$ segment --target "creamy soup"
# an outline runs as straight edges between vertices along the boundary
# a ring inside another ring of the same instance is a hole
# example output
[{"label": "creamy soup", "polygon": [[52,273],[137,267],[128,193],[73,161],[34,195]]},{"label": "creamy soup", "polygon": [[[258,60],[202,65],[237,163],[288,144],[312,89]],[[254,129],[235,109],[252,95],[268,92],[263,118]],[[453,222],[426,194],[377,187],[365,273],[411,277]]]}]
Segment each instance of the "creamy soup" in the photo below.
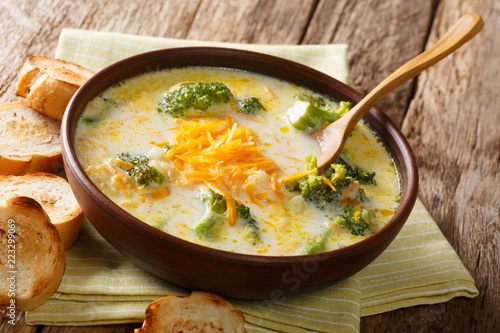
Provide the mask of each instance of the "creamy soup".
[{"label": "creamy soup", "polygon": [[[305,89],[273,78],[240,71],[210,68],[184,68],[149,73],[120,82],[93,99],[81,115],[76,131],[76,151],[81,164],[92,181],[111,199],[135,217],[165,232],[192,242],[227,251],[252,254],[281,256],[314,253],[348,246],[376,232],[388,222],[398,207],[400,191],[397,171],[389,153],[367,125],[359,123],[347,143],[336,166],[323,173],[314,168],[314,156],[319,156],[319,147],[305,131],[293,126],[286,112],[297,103],[298,95],[327,100],[322,106],[332,109],[338,104]],[[166,113],[167,97],[184,88],[186,82],[223,83],[232,94],[230,100],[204,108],[191,104],[180,114]],[[243,101],[258,101],[258,110],[250,114],[241,111]]]}]

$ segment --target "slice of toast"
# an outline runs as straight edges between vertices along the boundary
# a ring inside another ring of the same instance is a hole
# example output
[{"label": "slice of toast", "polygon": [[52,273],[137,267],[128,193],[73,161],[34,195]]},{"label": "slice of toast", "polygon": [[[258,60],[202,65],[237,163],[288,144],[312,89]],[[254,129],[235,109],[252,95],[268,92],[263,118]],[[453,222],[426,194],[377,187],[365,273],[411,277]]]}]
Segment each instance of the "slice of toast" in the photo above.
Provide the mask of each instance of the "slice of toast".
[{"label": "slice of toast", "polygon": [[6,310],[12,303],[17,310],[26,311],[32,310],[42,304],[57,290],[65,270],[65,256],[60,237],[56,229],[39,203],[31,198],[25,197],[11,197],[0,208],[0,281],[0,310]]},{"label": "slice of toast", "polygon": [[44,172],[56,173],[63,168],[60,133],[60,121],[44,116],[28,107],[21,102],[14,102],[0,105],[0,174],[8,173],[19,175],[37,171]]},{"label": "slice of toast", "polygon": [[35,199],[42,206],[61,236],[63,247],[65,249],[69,248],[76,240],[80,231],[83,219],[83,213],[77,202],[67,181],[64,179],[55,175],[46,173],[31,173],[23,176],[5,175],[0,175],[0,204],[12,197],[19,196],[25,196]]},{"label": "slice of toast", "polygon": [[31,56],[26,61],[21,69],[15,94],[25,98],[24,103],[33,109],[47,116],[61,120],[67,105],[76,90],[92,76],[94,72],[73,63],[41,56]]},{"label": "slice of toast", "polygon": [[223,332],[234,333],[247,332],[244,327],[245,319],[241,311],[237,310],[225,299],[217,295],[205,292],[193,291],[189,297],[167,296],[152,302],[146,310],[146,318],[142,328],[135,329],[135,333],[149,333],[156,332],[175,333],[180,332],[187,333],[204,332],[208,333],[215,332],[219,333]]}]

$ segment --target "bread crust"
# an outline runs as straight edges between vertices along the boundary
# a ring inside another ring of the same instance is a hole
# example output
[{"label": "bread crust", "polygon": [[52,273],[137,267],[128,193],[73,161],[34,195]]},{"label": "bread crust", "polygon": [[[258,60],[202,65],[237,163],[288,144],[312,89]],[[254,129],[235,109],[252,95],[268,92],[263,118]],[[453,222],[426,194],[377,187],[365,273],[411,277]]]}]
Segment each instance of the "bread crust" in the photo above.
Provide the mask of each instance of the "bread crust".
[{"label": "bread crust", "polygon": [[63,116],[66,107],[78,87],[55,79],[46,74],[41,75],[31,87],[30,92],[23,101],[25,105],[49,117],[61,120]]},{"label": "bread crust", "polygon": [[25,97],[28,95],[29,89],[31,86],[41,74],[40,69],[33,66],[28,58],[23,65],[21,69],[18,77],[18,81],[15,92],[16,96]]},{"label": "bread crust", "polygon": [[24,196],[33,198],[42,206],[60,235],[63,249],[71,247],[77,239],[82,225],[84,215],[75,198],[67,181],[60,177],[52,174],[40,172],[36,172],[21,176],[9,175],[0,175],[0,186],[3,190],[0,193],[0,202],[5,201],[14,196]]},{"label": "bread crust", "polygon": [[30,156],[10,155],[0,156],[0,174],[4,174],[23,175],[34,172],[39,172],[56,173],[63,169],[62,152],[59,152],[48,155],[44,155],[34,154]]},{"label": "bread crust", "polygon": [[135,329],[134,333],[151,333],[155,332],[176,333],[181,332],[185,333],[196,332],[210,333],[214,332],[243,333],[247,331],[244,326],[245,319],[242,313],[231,305],[227,300],[220,296],[211,293],[198,291],[193,291],[189,297],[167,296],[154,301],[150,304],[146,310],[146,318],[141,328]]},{"label": "bread crust", "polygon": [[[20,196],[8,198],[4,205],[0,205],[0,253],[6,251],[1,256],[0,261],[7,260],[7,256],[8,242],[9,229],[13,224],[9,226],[8,221],[14,221],[15,229],[15,270],[5,263],[0,266],[0,277],[4,282],[13,275],[10,271],[15,271],[15,306],[17,310],[30,311],[42,304],[57,290],[65,270],[65,256],[59,233],[42,207],[35,199]],[[12,296],[9,283],[1,283],[0,288],[0,310],[6,310]]]},{"label": "bread crust", "polygon": [[[16,175],[21,175],[33,172],[44,172],[57,173],[63,168],[60,138],[60,121],[39,114],[19,101],[0,105],[0,131],[3,135],[0,139],[0,174],[8,173]],[[41,141],[35,150],[32,145],[36,141]]]},{"label": "bread crust", "polygon": [[76,90],[92,76],[94,72],[73,63],[41,56],[32,56],[27,59],[20,72],[16,89],[15,94],[25,98],[24,103],[31,108],[47,116],[61,120],[67,105],[72,97]]}]

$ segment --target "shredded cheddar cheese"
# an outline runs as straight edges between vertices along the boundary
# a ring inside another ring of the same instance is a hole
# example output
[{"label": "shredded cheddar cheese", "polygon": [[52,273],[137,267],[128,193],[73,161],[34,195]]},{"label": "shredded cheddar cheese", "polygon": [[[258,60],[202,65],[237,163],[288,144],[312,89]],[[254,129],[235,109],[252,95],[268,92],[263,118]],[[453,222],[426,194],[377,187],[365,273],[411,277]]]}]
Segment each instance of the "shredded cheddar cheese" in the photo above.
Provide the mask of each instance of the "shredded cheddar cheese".
[{"label": "shredded cheddar cheese", "polygon": [[355,221],[359,223],[360,221],[360,213],[361,212],[357,211],[354,213],[354,217]]},{"label": "shredded cheddar cheese", "polygon": [[278,197],[278,198],[282,199],[284,196],[284,194],[281,189],[281,185],[277,173],[275,173],[271,175],[271,190],[275,192]]},{"label": "shredded cheddar cheese", "polygon": [[[223,195],[227,200],[229,223],[233,226],[236,222],[235,204],[233,196],[244,190],[251,200],[258,203],[265,200],[266,193],[254,193],[253,185],[248,177],[260,171],[272,174],[278,170],[276,163],[270,158],[262,154],[262,147],[258,146],[256,142],[257,136],[249,129],[238,125],[232,117],[228,117],[222,120],[196,121],[177,120],[180,125],[175,129],[177,133],[168,144],[172,147],[166,152],[166,158],[171,161],[178,171],[183,183],[193,185],[205,183]],[[269,190],[275,189],[275,184],[269,184]]]},{"label": "shredded cheddar cheese", "polygon": [[336,189],[327,177],[324,177],[322,178],[323,182],[324,183],[330,187],[333,191],[336,191]]},{"label": "shredded cheddar cheese", "polygon": [[309,170],[292,174],[284,177],[279,180],[280,183],[287,183],[295,180],[300,179],[310,174],[318,174],[318,169],[311,169]]}]

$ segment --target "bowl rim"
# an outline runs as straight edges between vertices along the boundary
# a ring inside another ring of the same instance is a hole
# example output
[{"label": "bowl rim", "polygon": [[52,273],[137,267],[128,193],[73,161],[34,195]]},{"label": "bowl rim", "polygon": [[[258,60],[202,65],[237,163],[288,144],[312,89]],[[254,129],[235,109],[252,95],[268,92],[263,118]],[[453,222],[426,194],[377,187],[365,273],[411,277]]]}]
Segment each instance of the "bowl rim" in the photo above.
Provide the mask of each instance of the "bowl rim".
[{"label": "bowl rim", "polygon": [[[75,111],[76,106],[92,88],[95,83],[111,76],[113,72],[123,67],[131,65],[139,61],[146,62],[159,56],[166,57],[179,54],[200,55],[208,53],[216,53],[221,56],[236,55],[257,61],[275,63],[313,77],[328,84],[339,93],[353,98],[354,102],[358,102],[363,96],[360,92],[328,75],[305,65],[286,59],[258,52],[224,47],[199,47],[195,46],[163,49],[138,54],[118,61],[100,70],[80,87],[70,100],[63,117],[61,125],[61,136],[64,165],[71,168],[80,185],[86,192],[96,196],[116,216],[123,216],[122,222],[125,226],[133,228],[137,232],[149,234],[163,242],[173,242],[174,245],[183,247],[187,251],[203,256],[217,257],[227,262],[250,265],[262,265],[263,262],[278,265],[290,265],[299,261],[322,258],[330,256],[341,257],[348,257],[354,252],[364,251],[383,241],[381,235],[388,233],[397,228],[394,238],[412,210],[417,197],[418,187],[418,174],[415,159],[409,143],[399,129],[386,114],[377,107],[373,107],[369,112],[369,116],[384,124],[400,151],[407,171],[406,196],[401,192],[400,202],[397,210],[389,222],[375,233],[351,245],[341,248],[308,255],[260,255],[231,252],[197,244],[157,229],[135,217],[110,199],[89,178],[79,161],[75,150],[74,133],[75,124],[72,131],[71,121],[76,122],[81,113],[76,118]],[[134,77],[147,71],[129,76]],[[111,86],[107,84],[106,89]],[[94,94],[89,100],[96,96]]]}]

